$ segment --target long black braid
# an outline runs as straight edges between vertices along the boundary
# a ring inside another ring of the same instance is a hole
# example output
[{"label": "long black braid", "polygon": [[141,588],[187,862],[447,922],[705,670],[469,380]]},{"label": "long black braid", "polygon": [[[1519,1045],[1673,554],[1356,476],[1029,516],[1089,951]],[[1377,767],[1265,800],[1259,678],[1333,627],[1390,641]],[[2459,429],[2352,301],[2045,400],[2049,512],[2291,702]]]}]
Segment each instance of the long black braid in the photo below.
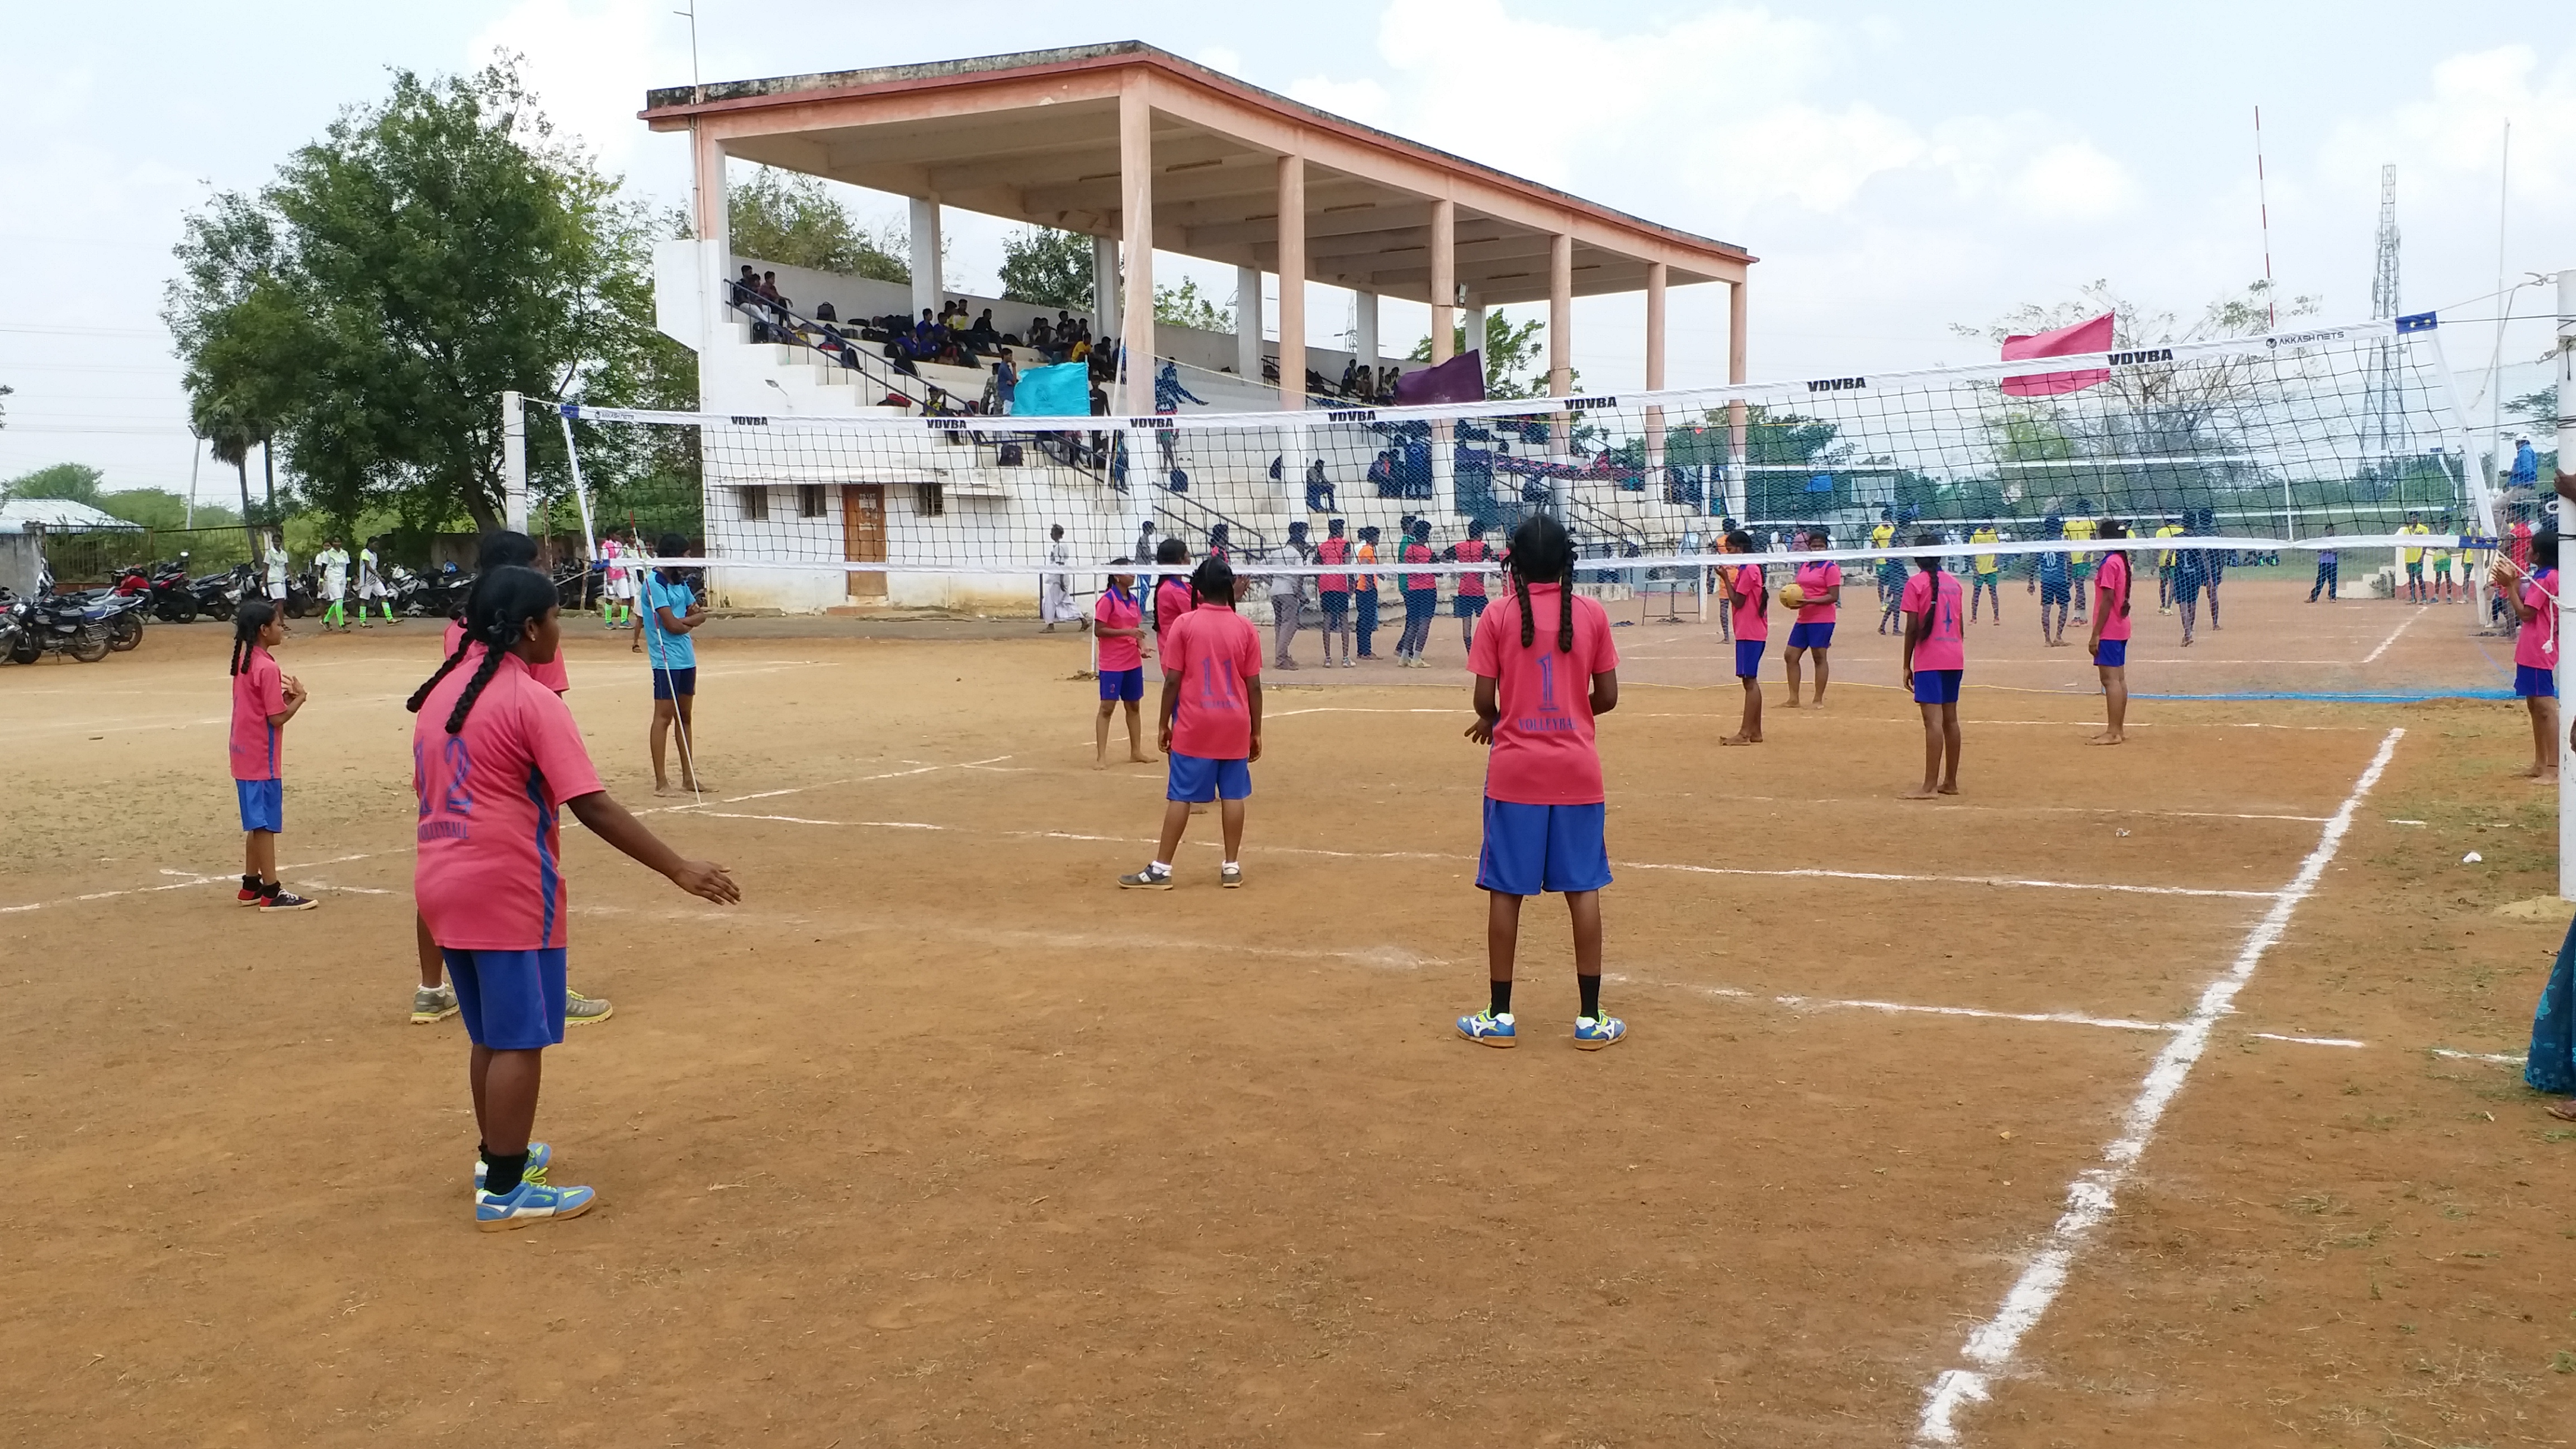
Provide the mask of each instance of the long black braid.
[{"label": "long black braid", "polygon": [[1521,645],[1531,648],[1537,635],[1528,586],[1533,582],[1560,584],[1559,652],[1572,653],[1574,642],[1574,593],[1575,551],[1566,529],[1553,517],[1542,513],[1529,516],[1513,531],[1508,558],[1521,617]]},{"label": "long black braid", "polygon": [[542,619],[558,602],[553,582],[533,568],[513,565],[493,569],[479,577],[469,595],[465,627],[456,650],[407,702],[407,708],[418,713],[432,690],[480,643],[484,651],[465,690],[461,694],[444,728],[449,735],[459,733],[480,693],[499,671],[501,659],[519,643],[529,622]]},{"label": "long black braid", "polygon": [[236,627],[229,670],[230,675],[239,676],[249,667],[252,651],[258,644],[259,636],[276,618],[276,605],[269,600],[256,599],[243,601],[237,608],[235,623]]}]

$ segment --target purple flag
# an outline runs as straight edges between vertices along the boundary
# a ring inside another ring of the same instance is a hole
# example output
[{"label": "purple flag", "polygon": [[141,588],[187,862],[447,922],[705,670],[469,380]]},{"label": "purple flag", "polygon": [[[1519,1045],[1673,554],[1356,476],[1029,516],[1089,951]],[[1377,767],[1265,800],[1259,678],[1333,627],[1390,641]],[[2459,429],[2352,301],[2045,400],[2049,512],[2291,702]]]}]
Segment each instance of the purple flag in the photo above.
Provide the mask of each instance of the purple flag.
[{"label": "purple flag", "polygon": [[1485,376],[1480,352],[1471,350],[1442,363],[1401,374],[1397,380],[1395,400],[1397,406],[1406,406],[1478,402],[1486,399]]}]

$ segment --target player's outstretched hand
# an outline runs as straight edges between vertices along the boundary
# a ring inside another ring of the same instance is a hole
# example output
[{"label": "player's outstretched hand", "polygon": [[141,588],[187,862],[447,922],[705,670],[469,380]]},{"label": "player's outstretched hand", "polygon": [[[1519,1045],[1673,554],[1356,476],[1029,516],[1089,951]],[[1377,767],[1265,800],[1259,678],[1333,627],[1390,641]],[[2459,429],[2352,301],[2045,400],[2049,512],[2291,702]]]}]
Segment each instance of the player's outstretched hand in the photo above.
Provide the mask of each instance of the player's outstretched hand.
[{"label": "player's outstretched hand", "polygon": [[722,866],[712,862],[697,860],[681,860],[669,874],[669,878],[684,891],[709,901],[721,904],[735,904],[740,898],[739,889]]},{"label": "player's outstretched hand", "polygon": [[1479,715],[1465,730],[1465,738],[1473,742],[1484,745],[1491,745],[1493,738],[1492,723]]}]

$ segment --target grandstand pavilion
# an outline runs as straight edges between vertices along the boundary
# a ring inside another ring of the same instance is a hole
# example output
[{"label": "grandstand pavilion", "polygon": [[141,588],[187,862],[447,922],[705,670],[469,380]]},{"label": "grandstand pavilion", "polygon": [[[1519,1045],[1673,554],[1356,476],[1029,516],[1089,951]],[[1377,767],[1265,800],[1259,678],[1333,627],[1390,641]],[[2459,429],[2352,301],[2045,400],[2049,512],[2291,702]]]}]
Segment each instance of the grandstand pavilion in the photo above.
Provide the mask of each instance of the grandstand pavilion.
[{"label": "grandstand pavilion", "polygon": [[[1119,339],[1128,358],[1173,359],[1212,409],[1232,413],[1309,407],[1301,374],[1379,365],[1376,299],[1393,295],[1432,307],[1432,362],[1447,361],[1456,324],[1479,340],[1488,307],[1547,300],[1550,393],[1568,392],[1573,297],[1644,292],[1647,388],[1664,387],[1666,289],[1695,282],[1727,282],[1729,382],[1743,380],[1748,251],[1618,211],[1299,103],[1138,42],[652,90],[642,115],[652,128],[692,135],[695,240],[666,243],[656,263],[660,327],[700,353],[702,408],[711,414],[918,411],[979,394],[981,372],[923,366],[897,381],[874,367],[831,367],[798,347],[767,340],[730,300],[729,282],[745,262],[727,244],[726,161],[732,157],[911,198],[911,286],[780,270],[780,289],[802,309],[831,300],[842,318],[936,309],[956,297],[1009,323],[1030,307],[946,290],[939,270],[941,210],[949,206],[1094,237],[1096,334]],[[983,583],[866,574],[731,579],[734,601],[806,608],[875,601],[958,607],[1025,598],[1047,520],[1065,522],[1080,561],[1125,551],[1147,509],[1171,532],[1203,533],[1212,520],[1235,522],[1234,540],[1276,540],[1303,503],[1231,458],[1202,457],[1187,499],[1156,488],[1099,497],[1105,479],[1034,465],[997,477],[986,449],[859,447],[762,457],[709,440],[709,552],[812,556],[837,543],[847,560],[934,558],[972,530],[975,561],[1011,565]],[[1153,256],[1157,249],[1238,267],[1237,334],[1226,338],[1154,323]],[[1355,348],[1311,348],[1303,287],[1280,285],[1276,344],[1264,341],[1263,273],[1348,288],[1358,296]],[[1367,448],[1319,448],[1345,498],[1368,504],[1355,464]],[[1110,411],[1150,413],[1150,373],[1131,365]],[[802,487],[803,508],[740,501],[742,490]],[[1429,516],[1455,516],[1445,454]],[[810,516],[818,484],[826,495],[826,517]]]}]

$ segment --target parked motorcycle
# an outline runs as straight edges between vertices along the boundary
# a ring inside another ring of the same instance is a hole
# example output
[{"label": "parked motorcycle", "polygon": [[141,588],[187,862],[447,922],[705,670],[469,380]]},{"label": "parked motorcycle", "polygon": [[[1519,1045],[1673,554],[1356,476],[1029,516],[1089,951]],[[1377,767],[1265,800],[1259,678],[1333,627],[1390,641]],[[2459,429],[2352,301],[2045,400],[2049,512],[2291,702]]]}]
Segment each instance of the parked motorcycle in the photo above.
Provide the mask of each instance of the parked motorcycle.
[{"label": "parked motorcycle", "polygon": [[36,663],[45,653],[66,653],[83,664],[104,659],[112,647],[104,608],[86,605],[67,596],[50,596],[42,599],[13,601],[8,605],[7,658],[18,664]]},{"label": "parked motorcycle", "polygon": [[[148,571],[137,568],[128,577],[140,580],[140,592],[152,617],[165,622],[192,623],[202,611],[187,575],[187,554],[183,552],[176,560],[155,566]],[[125,593],[127,580],[120,579],[119,590]]]}]

